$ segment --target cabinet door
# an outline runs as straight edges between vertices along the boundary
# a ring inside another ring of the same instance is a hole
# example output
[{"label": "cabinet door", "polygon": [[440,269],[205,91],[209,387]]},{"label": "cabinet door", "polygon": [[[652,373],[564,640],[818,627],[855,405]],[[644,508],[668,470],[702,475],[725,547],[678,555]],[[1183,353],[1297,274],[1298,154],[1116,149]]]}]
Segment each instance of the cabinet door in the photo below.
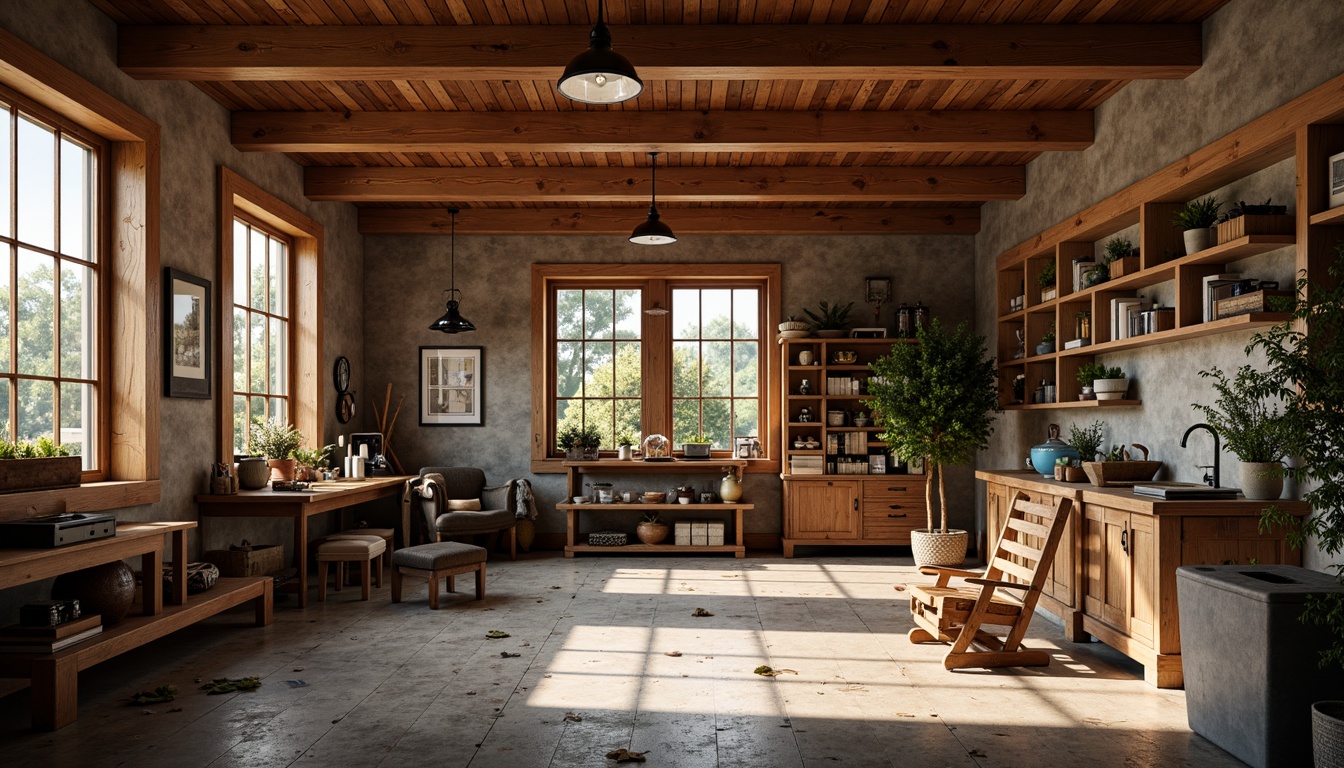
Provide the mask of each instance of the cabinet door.
[{"label": "cabinet door", "polygon": [[1089,504],[1085,504],[1082,519],[1083,529],[1084,577],[1083,608],[1085,613],[1123,631],[1127,628],[1130,612],[1130,587],[1131,571],[1128,554],[1129,528],[1129,513]]},{"label": "cabinet door", "polygon": [[808,539],[858,539],[859,533],[858,487],[855,481],[795,481],[787,482],[786,505],[786,528],[791,538]]},{"label": "cabinet door", "polygon": [[1142,639],[1151,644],[1154,638],[1158,586],[1159,582],[1155,524],[1154,518],[1148,515],[1135,513],[1128,516],[1127,556],[1130,571],[1129,588],[1130,596],[1127,626],[1130,636]]},{"label": "cabinet door", "polygon": [[1105,592],[1106,557],[1105,534],[1105,508],[1089,503],[1082,506],[1082,514],[1079,518],[1081,527],[1081,545],[1083,561],[1081,590],[1082,594],[1082,608],[1085,613],[1096,618],[1101,618]]}]

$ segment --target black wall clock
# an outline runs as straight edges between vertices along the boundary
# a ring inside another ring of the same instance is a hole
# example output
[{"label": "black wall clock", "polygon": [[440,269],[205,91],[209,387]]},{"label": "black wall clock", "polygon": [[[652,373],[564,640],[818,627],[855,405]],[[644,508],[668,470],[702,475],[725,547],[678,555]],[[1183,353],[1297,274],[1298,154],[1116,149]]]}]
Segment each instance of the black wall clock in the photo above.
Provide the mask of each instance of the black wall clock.
[{"label": "black wall clock", "polygon": [[333,369],[333,379],[334,385],[338,394],[343,394],[347,392],[349,388],[351,372],[350,362],[346,356],[341,356],[336,359]]},{"label": "black wall clock", "polygon": [[354,414],[355,408],[355,400],[352,393],[348,391],[338,395],[336,407],[336,414],[339,422],[343,424],[348,423]]}]

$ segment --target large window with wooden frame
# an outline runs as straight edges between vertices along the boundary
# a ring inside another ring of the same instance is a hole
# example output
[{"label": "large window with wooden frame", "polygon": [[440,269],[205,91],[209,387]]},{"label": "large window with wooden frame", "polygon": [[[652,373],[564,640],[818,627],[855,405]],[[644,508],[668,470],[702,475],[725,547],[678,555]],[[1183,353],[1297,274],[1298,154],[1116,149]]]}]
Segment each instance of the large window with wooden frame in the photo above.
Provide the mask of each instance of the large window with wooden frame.
[{"label": "large window with wooden frame", "polygon": [[290,239],[241,216],[233,220],[233,290],[232,323],[233,345],[233,403],[234,449],[237,454],[246,452],[251,425],[257,420],[288,423],[291,368],[290,342],[291,308]]},{"label": "large window with wooden frame", "polygon": [[604,451],[614,451],[623,435],[639,440],[655,432],[670,438],[675,446],[704,437],[717,455],[730,456],[737,438],[756,437],[767,452],[761,466],[777,465],[770,452],[778,426],[771,404],[779,365],[777,347],[766,344],[762,331],[777,323],[779,299],[779,265],[536,265],[533,274],[533,346],[544,353],[533,368],[534,416],[533,460],[540,472],[562,456],[556,437],[571,426],[596,428]]},{"label": "large window with wooden frame", "polygon": [[102,327],[105,224],[100,205],[103,193],[105,143],[98,137],[14,94],[0,90],[0,263],[0,411],[0,439],[25,441],[52,440],[82,457],[87,480],[104,475],[104,427],[106,338]]}]

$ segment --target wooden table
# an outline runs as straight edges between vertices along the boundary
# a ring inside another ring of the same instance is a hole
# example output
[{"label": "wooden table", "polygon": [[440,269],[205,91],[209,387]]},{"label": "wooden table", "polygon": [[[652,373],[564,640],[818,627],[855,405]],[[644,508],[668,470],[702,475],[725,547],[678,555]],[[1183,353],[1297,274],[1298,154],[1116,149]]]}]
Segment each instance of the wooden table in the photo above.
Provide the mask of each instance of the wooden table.
[{"label": "wooden table", "polygon": [[[30,678],[32,688],[31,713],[33,727],[38,730],[56,730],[77,720],[78,711],[78,672],[190,624],[253,599],[256,603],[256,625],[271,624],[272,596],[270,577],[222,579],[209,591],[188,601],[186,587],[186,531],[197,526],[193,521],[120,524],[114,537],[51,549],[0,549],[0,590],[131,557],[141,557],[143,615],[129,617],[92,638],[52,654],[0,654],[0,678]],[[165,610],[161,579],[153,577],[163,566],[163,551],[167,545],[172,551],[173,589],[167,600],[173,605]]]},{"label": "wooden table", "polygon": [[[298,608],[306,607],[308,590],[307,554],[308,550],[308,519],[314,516],[382,498],[398,496],[411,476],[393,476],[354,481],[315,483],[311,490],[302,492],[275,491],[268,489],[225,495],[204,494],[196,497],[202,521],[207,517],[288,517],[294,520],[294,548],[298,577]],[[402,542],[409,542],[409,520],[404,510],[401,516]]]}]

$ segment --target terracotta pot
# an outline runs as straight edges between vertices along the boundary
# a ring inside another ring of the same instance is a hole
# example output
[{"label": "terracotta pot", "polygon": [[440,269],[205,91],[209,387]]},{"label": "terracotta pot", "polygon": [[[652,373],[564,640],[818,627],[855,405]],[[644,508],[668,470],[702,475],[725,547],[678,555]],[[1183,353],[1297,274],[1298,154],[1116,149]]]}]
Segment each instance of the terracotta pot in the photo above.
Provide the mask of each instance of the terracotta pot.
[{"label": "terracotta pot", "polygon": [[273,481],[282,481],[289,482],[294,480],[297,468],[297,461],[294,459],[268,459],[267,464],[271,470],[270,479]]},{"label": "terracotta pot", "polygon": [[639,540],[646,545],[654,545],[659,544],[667,538],[670,528],[666,523],[659,522],[655,523],[647,522],[642,522],[638,525],[636,534]]},{"label": "terracotta pot", "polygon": [[964,530],[950,529],[946,534],[940,531],[916,530],[911,531],[911,548],[916,566],[934,565],[957,566],[964,562],[968,544],[968,532]]}]

